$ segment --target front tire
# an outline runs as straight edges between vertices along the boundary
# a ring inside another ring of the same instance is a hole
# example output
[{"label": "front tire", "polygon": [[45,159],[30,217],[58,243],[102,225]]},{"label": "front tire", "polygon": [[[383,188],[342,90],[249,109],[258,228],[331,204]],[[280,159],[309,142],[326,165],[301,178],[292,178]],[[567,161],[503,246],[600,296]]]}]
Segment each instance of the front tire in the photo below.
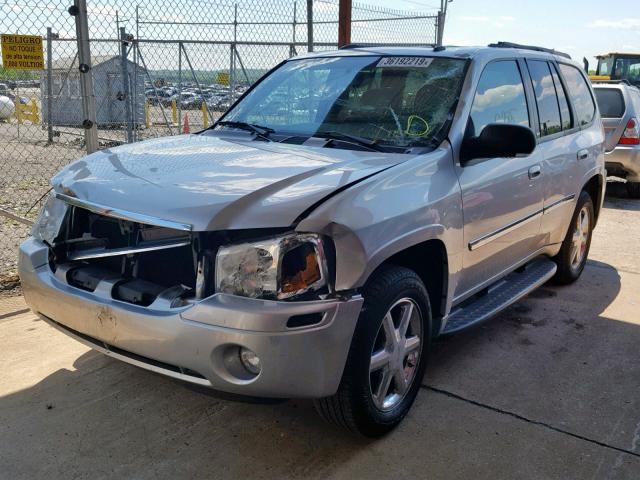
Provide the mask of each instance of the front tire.
[{"label": "front tire", "polygon": [[582,191],[579,197],[576,208],[567,233],[562,245],[561,249],[554,259],[558,267],[554,279],[556,283],[564,285],[573,283],[579,278],[586,264],[591,242],[595,216],[593,203],[591,197],[586,191]]},{"label": "front tire", "polygon": [[431,312],[427,290],[416,273],[406,268],[394,266],[383,266],[369,280],[363,290],[364,305],[357,323],[342,379],[337,392],[332,396],[314,401],[316,409],[325,420],[365,436],[374,437],[381,436],[397,426],[408,412],[416,397],[421,383],[431,340]]}]

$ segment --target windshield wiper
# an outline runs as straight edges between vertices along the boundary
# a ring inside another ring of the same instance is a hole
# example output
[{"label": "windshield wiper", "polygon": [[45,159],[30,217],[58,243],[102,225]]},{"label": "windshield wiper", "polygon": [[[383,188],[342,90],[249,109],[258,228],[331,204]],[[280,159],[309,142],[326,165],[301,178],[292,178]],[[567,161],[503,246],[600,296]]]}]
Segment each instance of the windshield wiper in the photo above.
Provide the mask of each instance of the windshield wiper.
[{"label": "windshield wiper", "polygon": [[388,151],[385,148],[373,141],[360,137],[339,132],[333,131],[327,131],[314,134],[313,136],[321,138],[325,138],[333,140],[341,141],[358,145],[366,148],[373,151],[384,152]]},{"label": "windshield wiper", "polygon": [[224,126],[234,128],[241,129],[249,131],[253,133],[258,137],[267,141],[272,141],[268,135],[275,132],[275,130],[271,128],[255,124],[239,121],[219,121],[213,126]]}]

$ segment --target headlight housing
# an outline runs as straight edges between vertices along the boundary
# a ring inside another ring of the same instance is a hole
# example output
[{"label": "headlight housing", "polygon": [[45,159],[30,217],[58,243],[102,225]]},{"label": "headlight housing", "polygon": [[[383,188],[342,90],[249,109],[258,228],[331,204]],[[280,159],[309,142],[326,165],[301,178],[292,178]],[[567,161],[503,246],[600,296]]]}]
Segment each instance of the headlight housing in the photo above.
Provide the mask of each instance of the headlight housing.
[{"label": "headlight housing", "polygon": [[51,246],[59,233],[65,218],[68,208],[67,203],[59,199],[55,196],[55,192],[51,192],[48,196],[39,214],[32,227],[31,233],[33,237]]},{"label": "headlight housing", "polygon": [[220,247],[217,253],[215,271],[215,291],[254,298],[276,299],[281,300],[298,296],[310,292],[328,288],[327,268],[322,239],[316,234],[298,234],[294,233],[275,238]]}]

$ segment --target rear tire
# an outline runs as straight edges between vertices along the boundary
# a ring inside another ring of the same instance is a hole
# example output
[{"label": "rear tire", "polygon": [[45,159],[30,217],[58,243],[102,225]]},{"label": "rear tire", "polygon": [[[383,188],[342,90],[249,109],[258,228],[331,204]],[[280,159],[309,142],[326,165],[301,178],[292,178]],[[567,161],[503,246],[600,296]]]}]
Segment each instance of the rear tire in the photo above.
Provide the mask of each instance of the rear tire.
[{"label": "rear tire", "polygon": [[314,401],[318,413],[327,421],[368,437],[376,437],[385,434],[399,424],[408,412],[416,397],[422,381],[431,339],[431,311],[427,291],[423,283],[416,273],[409,269],[390,265],[381,267],[366,284],[363,290],[364,304],[357,323],[344,371],[338,390],[333,396]]},{"label": "rear tire", "polygon": [[640,197],[640,182],[631,182],[627,181],[626,186],[627,184],[627,191],[630,198],[639,199]]},{"label": "rear tire", "polygon": [[556,283],[565,285],[575,282],[580,276],[586,264],[590,247],[594,222],[594,208],[592,200],[590,196],[586,191],[582,191],[579,197],[575,211],[572,217],[570,225],[560,251],[553,259],[558,267],[554,279]]}]

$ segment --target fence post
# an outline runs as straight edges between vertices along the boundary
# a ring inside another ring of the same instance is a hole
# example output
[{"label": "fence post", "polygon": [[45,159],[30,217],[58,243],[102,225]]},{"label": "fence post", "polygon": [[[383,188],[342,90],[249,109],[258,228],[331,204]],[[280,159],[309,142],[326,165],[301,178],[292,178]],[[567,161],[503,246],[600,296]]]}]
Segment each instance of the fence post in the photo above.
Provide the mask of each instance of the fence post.
[{"label": "fence post", "polygon": [[83,122],[85,141],[87,153],[92,153],[98,150],[99,146],[97,133],[96,110],[91,68],[91,61],[86,0],[74,0],[74,6],[69,11],[75,18],[76,32],[80,78],[80,83],[84,118]]},{"label": "fence post", "polygon": [[308,52],[314,52],[313,17],[313,0],[307,0],[307,44]]},{"label": "fence post", "polygon": [[182,110],[181,106],[182,92],[183,87],[182,84],[182,58],[183,46],[182,42],[178,42],[179,55],[178,56],[178,95],[177,100],[173,100],[177,103],[177,118],[178,134],[182,133]]},{"label": "fence post", "polygon": [[52,65],[52,43],[53,35],[51,27],[47,27],[47,103],[47,119],[48,141],[49,144],[53,143],[53,135],[52,114],[53,100],[52,102],[53,90],[52,83],[53,81],[52,76],[53,72]]},{"label": "fence post", "polygon": [[231,54],[230,77],[229,85],[230,91],[229,93],[230,97],[230,102],[233,103],[235,99],[236,65],[236,47],[237,37],[238,15],[238,5],[239,4],[235,3],[234,8],[234,34],[233,43],[231,47]]},{"label": "fence post", "polygon": [[292,43],[290,46],[289,58],[294,56],[298,54],[295,47],[296,41],[297,16],[297,1],[294,1],[293,6],[293,11],[292,34]]},{"label": "fence post", "polygon": [[441,0],[441,6],[438,12],[436,20],[436,46],[442,46],[443,42],[444,29],[448,3],[452,0]]},{"label": "fence post", "polygon": [[126,103],[124,104],[125,110],[125,119],[127,128],[126,135],[126,139],[127,143],[133,143],[133,124],[129,78],[128,68],[127,51],[128,41],[125,27],[120,27],[121,45],[121,59],[123,98],[120,98]]}]

